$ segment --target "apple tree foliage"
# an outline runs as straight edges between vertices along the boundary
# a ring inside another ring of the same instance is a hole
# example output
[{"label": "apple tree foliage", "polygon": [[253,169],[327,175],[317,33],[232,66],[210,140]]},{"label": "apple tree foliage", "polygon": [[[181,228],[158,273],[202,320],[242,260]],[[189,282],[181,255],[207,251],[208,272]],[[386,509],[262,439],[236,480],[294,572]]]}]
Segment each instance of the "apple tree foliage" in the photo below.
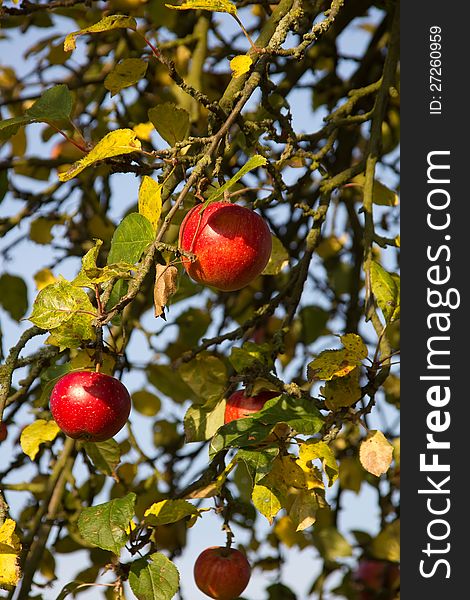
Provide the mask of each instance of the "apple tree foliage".
[{"label": "apple tree foliage", "polygon": [[[398,3],[391,0],[107,0],[53,0],[47,3],[4,0],[0,5],[1,45],[25,56],[34,69],[15,69],[3,50],[0,71],[0,198],[3,273],[0,277],[1,319],[17,337],[3,336],[0,357],[0,415],[9,433],[0,447],[0,587],[7,598],[49,598],[48,585],[56,579],[62,555],[81,551],[74,577],[56,597],[76,596],[107,579],[95,597],[169,600],[181,596],[176,561],[209,512],[218,515],[221,541],[244,549],[256,573],[273,571],[265,598],[321,598],[334,587],[333,598],[361,599],[361,591],[352,573],[361,557],[398,563],[400,445],[397,431],[399,323],[397,148],[399,138]],[[273,235],[273,252],[264,273],[240,291],[223,293],[195,283],[184,273],[178,241],[179,224],[192,206],[223,199],[253,208],[266,220]],[[52,420],[47,399],[58,377],[73,370],[94,369],[98,362],[102,370],[132,383],[133,414],[117,438],[96,444],[66,438]],[[223,425],[225,397],[243,387],[252,395],[264,389],[278,392],[258,414]],[[378,521],[349,532],[341,522],[349,497],[373,489]],[[294,547],[310,557],[313,573],[291,590],[282,579],[282,565]],[[53,259],[32,272],[26,258],[19,273],[8,263],[16,254],[31,255],[41,246]],[[399,591],[388,589],[376,598],[398,598]]]}]

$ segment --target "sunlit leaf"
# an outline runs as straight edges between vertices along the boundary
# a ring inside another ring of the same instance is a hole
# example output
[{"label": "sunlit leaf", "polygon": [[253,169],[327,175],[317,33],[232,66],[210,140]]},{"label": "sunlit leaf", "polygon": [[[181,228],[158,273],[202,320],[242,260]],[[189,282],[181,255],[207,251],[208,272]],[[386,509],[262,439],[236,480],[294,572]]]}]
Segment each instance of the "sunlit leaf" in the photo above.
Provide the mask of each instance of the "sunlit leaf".
[{"label": "sunlit leaf", "polygon": [[0,525],[0,587],[17,585],[21,576],[18,558],[21,550],[21,545],[18,537],[15,533],[16,523],[12,519],[8,518]]},{"label": "sunlit leaf", "polygon": [[224,423],[225,404],[225,400],[222,400],[214,406],[212,402],[207,405],[193,405],[189,407],[184,417],[184,426],[186,442],[204,441],[209,440]]},{"label": "sunlit leaf", "polygon": [[339,468],[332,450],[324,441],[310,440],[301,444],[299,448],[299,457],[298,462],[301,467],[306,470],[311,468],[312,461],[319,459],[327,476],[329,486],[333,485],[338,476]]},{"label": "sunlit leaf", "polygon": [[247,55],[238,55],[233,58],[230,62],[230,67],[233,73],[232,73],[234,78],[238,78],[249,71],[253,61],[251,57]]},{"label": "sunlit leaf", "polygon": [[373,294],[379,306],[383,313],[385,318],[388,322],[397,319],[400,313],[400,297],[399,278],[388,272],[376,261],[372,261],[371,266],[371,285]]},{"label": "sunlit leaf", "polygon": [[76,47],[76,37],[90,33],[96,33],[118,29],[127,28],[135,30],[137,25],[135,19],[131,17],[123,15],[111,15],[104,18],[91,26],[69,34],[66,37],[64,43],[64,51],[68,52],[74,50]]},{"label": "sunlit leaf", "polygon": [[236,175],[223,185],[212,192],[207,200],[204,205],[205,206],[212,202],[224,197],[224,192],[231,188],[236,183],[245,175],[252,170],[261,166],[266,165],[267,161],[263,156],[259,155],[253,155],[247,162],[237,173]]},{"label": "sunlit leaf", "polygon": [[158,222],[160,218],[162,209],[162,199],[161,194],[163,186],[148,176],[144,176],[139,188],[138,201],[138,205],[139,213],[148,219],[156,231]]},{"label": "sunlit leaf", "polygon": [[219,12],[225,12],[234,15],[237,13],[236,6],[228,0],[186,0],[180,5],[165,4],[166,7],[178,10],[199,10],[197,9]]},{"label": "sunlit leaf", "polygon": [[179,500],[165,500],[155,503],[146,510],[144,514],[145,521],[150,525],[160,525],[173,523],[189,516],[198,515],[199,513],[198,509],[189,502],[185,500],[177,499]]},{"label": "sunlit leaf", "polygon": [[141,149],[141,143],[132,129],[119,129],[109,133],[95,145],[93,149],[81,159],[73,164],[67,171],[58,174],[60,181],[64,182],[68,181],[76,176],[86,168],[98,161],[117,156],[131,153]]},{"label": "sunlit leaf", "polygon": [[59,433],[60,430],[55,421],[47,421],[39,418],[38,420],[27,426],[23,430],[21,434],[20,441],[21,447],[24,453],[28,455],[31,460],[34,460],[39,450],[41,444],[53,441]]}]

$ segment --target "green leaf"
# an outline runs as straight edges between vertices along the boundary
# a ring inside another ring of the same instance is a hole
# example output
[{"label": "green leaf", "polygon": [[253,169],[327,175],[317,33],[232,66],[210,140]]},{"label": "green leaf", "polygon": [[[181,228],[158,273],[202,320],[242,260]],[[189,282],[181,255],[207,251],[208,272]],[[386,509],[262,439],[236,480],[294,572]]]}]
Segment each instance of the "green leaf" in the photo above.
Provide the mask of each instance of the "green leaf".
[{"label": "green leaf", "polygon": [[334,377],[344,377],[359,365],[360,361],[354,357],[345,349],[340,349],[336,350],[326,350],[321,352],[313,361],[308,364],[307,369],[308,377],[309,381],[318,380],[328,381]]},{"label": "green leaf", "polygon": [[38,420],[27,426],[23,430],[20,437],[20,444],[24,453],[28,455],[31,460],[34,460],[39,450],[41,444],[53,441],[59,433],[60,430],[55,421],[47,421],[39,418]]},{"label": "green leaf", "polygon": [[105,88],[111,92],[111,96],[113,96],[123,89],[134,85],[140,81],[145,75],[148,65],[147,61],[137,58],[129,58],[123,60],[117,64],[109,74],[105,77],[104,84]]},{"label": "green leaf", "polygon": [[64,43],[64,51],[68,52],[74,50],[76,47],[76,37],[89,33],[96,33],[123,28],[127,28],[135,30],[137,26],[134,18],[123,15],[111,15],[104,18],[91,26],[69,34],[66,37]]},{"label": "green leaf", "polygon": [[351,406],[357,402],[362,397],[362,392],[359,381],[360,372],[360,368],[355,368],[344,377],[334,377],[330,380],[326,382],[325,386],[321,387],[320,390],[325,399],[326,407],[330,410],[334,411],[340,408]]},{"label": "green leaf", "polygon": [[227,447],[240,447],[257,445],[266,438],[278,423],[285,423],[300,434],[312,435],[318,432],[323,425],[324,420],[321,414],[311,401],[301,398],[294,398],[284,394],[279,397],[268,400],[261,411],[255,416],[236,420],[229,423],[220,428],[212,440],[210,447],[210,456],[214,456],[218,452]]},{"label": "green leaf", "polygon": [[[57,346],[62,350],[68,348],[77,348],[85,342],[95,338],[96,333],[93,327],[94,315],[92,314],[80,312],[82,310],[95,310],[90,303],[88,297],[82,297],[77,294],[77,310],[65,321],[55,328],[50,328],[50,334],[45,343]],[[77,292],[81,292],[80,288],[75,288]]]},{"label": "green leaf", "polygon": [[388,524],[384,528],[372,541],[370,545],[370,550],[373,557],[380,560],[387,560],[393,562],[400,562],[400,520],[398,519]]},{"label": "green leaf", "polygon": [[228,375],[226,367],[222,360],[206,352],[200,352],[193,360],[182,364],[179,370],[180,375],[183,380],[203,402],[209,405],[216,402],[222,398],[227,387],[227,381]]},{"label": "green leaf", "polygon": [[236,183],[246,174],[250,171],[254,169],[267,164],[267,160],[263,156],[259,155],[253,155],[247,162],[237,173],[237,174],[233,177],[227,182],[219,188],[212,192],[207,200],[204,204],[204,208],[210,203],[215,201],[223,197],[225,191],[229,189]]},{"label": "green leaf", "polygon": [[59,173],[58,177],[60,181],[65,182],[75,177],[86,168],[95,163],[104,159],[131,153],[141,149],[141,143],[132,129],[118,129],[109,133],[95,145],[93,149],[81,159],[73,164],[67,171]]},{"label": "green leaf", "polygon": [[340,558],[352,556],[352,546],[346,539],[334,526],[327,526],[315,530],[314,535],[316,545],[322,557],[329,561],[334,561]]},{"label": "green leaf", "polygon": [[278,237],[272,234],[272,248],[270,257],[268,262],[262,273],[264,275],[277,275],[283,268],[289,264],[289,255],[287,251],[282,244]]},{"label": "green leaf", "polygon": [[153,124],[156,130],[165,141],[172,147],[178,142],[183,140],[188,136],[190,125],[190,117],[188,112],[184,109],[178,107],[172,103],[168,102],[152,107],[148,112],[148,117]]},{"label": "green leaf", "polygon": [[131,277],[131,271],[135,268],[132,264],[125,262],[121,262],[108,265],[102,268],[97,267],[96,263],[100,249],[103,243],[102,240],[95,240],[95,246],[88,251],[82,259],[82,266],[80,272],[73,281],[73,285],[80,287],[87,287],[94,290],[96,285],[104,283],[114,278],[127,279]]},{"label": "green leaf", "polygon": [[279,448],[275,447],[271,448],[267,448],[260,450],[239,450],[236,456],[237,460],[242,461],[246,464],[251,474],[254,474],[254,484],[258,483],[261,479],[271,471],[273,463],[279,453]]},{"label": "green leaf", "polygon": [[210,439],[224,423],[225,405],[225,400],[223,400],[214,407],[212,403],[207,406],[194,405],[189,407],[184,418],[184,426],[186,442],[204,441]]},{"label": "green leaf", "polygon": [[155,553],[149,556],[150,562],[145,558],[137,560],[132,563],[129,575],[129,583],[132,590],[138,600],[171,600],[178,590],[179,584],[179,574],[175,565],[164,555],[160,553]]},{"label": "green leaf", "polygon": [[173,369],[170,365],[163,364],[159,365],[153,364],[147,370],[149,381],[162,393],[175,401],[180,403],[193,398],[194,394],[192,390],[182,379],[179,373]]},{"label": "green leaf", "polygon": [[145,416],[154,416],[160,411],[161,405],[161,401],[157,396],[150,392],[146,390],[140,390],[132,393],[132,405],[137,411]]},{"label": "green leaf", "polygon": [[108,258],[108,266],[115,263],[124,262],[134,264],[139,261],[144,250],[148,246],[153,242],[155,233],[151,223],[144,216],[137,213],[131,213],[124,218],[115,231],[111,241],[111,246]]},{"label": "green leaf", "polygon": [[73,100],[72,95],[66,85],[61,84],[53,87],[45,91],[39,99],[26,111],[25,116],[33,120],[43,121],[70,120],[73,104]]},{"label": "green leaf", "polygon": [[119,444],[113,439],[110,439],[105,441],[96,443],[88,442],[84,443],[84,448],[87,454],[92,461],[97,470],[108,476],[113,476],[120,461],[121,453]]},{"label": "green leaf", "polygon": [[[46,329],[51,329],[59,326],[71,318],[79,309],[81,311],[86,310],[96,314],[96,310],[91,303],[86,293],[82,290],[74,286],[69,282],[62,279],[56,283],[48,285],[39,292],[34,303],[32,313],[29,320],[39,327]],[[92,320],[95,316],[92,314],[87,316]]]},{"label": "green leaf", "polygon": [[[373,188],[373,203],[377,205],[388,206],[396,206],[399,204],[398,195],[396,192],[391,190],[379,181],[374,179]],[[355,177],[351,180],[360,186],[360,187],[364,187],[365,181],[365,174],[361,174]]]},{"label": "green leaf", "polygon": [[144,516],[146,523],[153,526],[174,523],[189,516],[199,515],[199,510],[189,502],[181,499],[173,500],[168,500],[168,499],[153,504],[145,511]]},{"label": "green leaf", "polygon": [[99,505],[83,509],[78,519],[78,527],[80,534],[84,539],[87,542],[118,555],[130,536],[127,532],[131,520],[134,515],[136,494],[132,492],[121,498],[115,499]]},{"label": "green leaf", "polygon": [[21,126],[23,126],[31,122],[30,118],[23,116],[15,117],[3,120],[0,120],[0,140],[5,141],[16,134]]},{"label": "green leaf", "polygon": [[24,315],[28,307],[27,287],[23,279],[17,276],[5,273],[0,276],[0,306],[15,320],[19,321]]},{"label": "green leaf", "polygon": [[301,309],[299,315],[302,325],[302,341],[307,345],[311,344],[321,335],[325,332],[327,323],[330,316],[328,312],[317,306],[306,306]]},{"label": "green leaf", "polygon": [[71,370],[71,363],[69,362],[62,365],[54,365],[48,368],[41,373],[40,378],[42,390],[39,400],[35,401],[35,406],[44,407],[48,405],[50,395],[54,386],[60,378]]},{"label": "green leaf", "polygon": [[399,315],[400,300],[399,287],[397,284],[396,275],[388,272],[377,262],[372,261],[371,266],[371,285],[373,294],[376,299],[377,303],[381,309],[387,322],[397,319]]},{"label": "green leaf", "polygon": [[196,10],[198,9],[219,12],[226,12],[235,16],[237,12],[236,6],[228,0],[185,0],[183,4],[178,6],[177,5],[165,4],[166,7],[178,10],[189,10],[191,9]]},{"label": "green leaf", "polygon": [[236,347],[232,348],[229,360],[234,369],[239,373],[256,366],[262,366],[271,371],[272,365],[272,349],[271,345],[267,343],[263,344],[256,344],[252,342],[245,342],[241,348]]},{"label": "green leaf", "polygon": [[161,215],[162,207],[162,185],[155,181],[150,176],[144,176],[139,188],[138,199],[138,205],[139,213],[148,219],[155,231],[157,229],[157,225]]},{"label": "green leaf", "polygon": [[[9,188],[8,173],[6,169],[0,172],[0,203],[2,202]],[[0,133],[0,140],[1,138],[1,131]],[[1,121],[0,123],[0,129],[1,127]]]}]

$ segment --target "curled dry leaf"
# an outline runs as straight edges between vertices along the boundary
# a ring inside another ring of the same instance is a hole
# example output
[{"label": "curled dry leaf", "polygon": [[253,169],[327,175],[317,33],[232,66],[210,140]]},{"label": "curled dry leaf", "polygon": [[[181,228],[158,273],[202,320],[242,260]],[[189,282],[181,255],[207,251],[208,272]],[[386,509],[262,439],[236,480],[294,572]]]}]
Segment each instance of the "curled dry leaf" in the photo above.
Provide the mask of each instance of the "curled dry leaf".
[{"label": "curled dry leaf", "polygon": [[171,265],[166,265],[156,264],[156,277],[154,291],[154,295],[155,317],[161,317],[166,320],[164,311],[169,299],[177,290],[177,281],[178,271],[176,267]]},{"label": "curled dry leaf", "polygon": [[386,438],[383,433],[377,430],[371,430],[367,436],[362,442],[360,446],[359,453],[360,462],[366,470],[374,475],[379,476],[383,474],[389,469],[393,456],[393,447]]}]

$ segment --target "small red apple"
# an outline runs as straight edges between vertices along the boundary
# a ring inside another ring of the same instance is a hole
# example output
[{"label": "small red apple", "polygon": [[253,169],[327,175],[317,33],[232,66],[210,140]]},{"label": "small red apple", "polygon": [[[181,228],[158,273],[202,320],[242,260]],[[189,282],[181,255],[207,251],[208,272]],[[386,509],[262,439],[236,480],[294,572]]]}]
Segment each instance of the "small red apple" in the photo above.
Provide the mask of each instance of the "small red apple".
[{"label": "small red apple", "polygon": [[183,256],[183,264],[187,272],[195,281],[212,286],[223,291],[233,291],[243,288],[260,275],[269,260],[272,247],[272,238],[268,227],[263,219],[254,211],[226,201],[210,203],[201,214],[202,206],[192,207],[182,222],[179,235],[179,246],[182,250],[193,253],[197,256],[194,262]]},{"label": "small red apple", "polygon": [[108,375],[91,371],[79,371],[66,374],[58,381],[52,391],[50,399],[50,409],[53,417],[60,429],[71,438],[97,442],[109,439],[122,429],[128,418],[131,407],[130,396],[125,386],[117,379]]},{"label": "small red apple", "polygon": [[358,567],[353,576],[353,580],[359,592],[360,600],[376,600],[378,597],[381,600],[394,600],[399,585],[400,577],[400,573],[398,565],[384,561],[365,559],[359,562]]},{"label": "small red apple", "polygon": [[227,399],[224,417],[224,423],[226,424],[234,420],[246,417],[248,417],[262,409],[265,403],[270,399],[280,395],[280,392],[268,391],[263,391],[255,396],[245,396],[245,390],[240,390],[235,392]]},{"label": "small red apple", "polygon": [[0,421],[0,443],[4,441],[7,437],[8,433],[6,424],[2,421],[1,423]]},{"label": "small red apple", "polygon": [[233,600],[238,597],[245,589],[249,582],[251,574],[251,568],[249,563],[244,554],[235,549],[223,547],[210,547],[203,551],[198,557],[194,566],[194,576],[196,584],[201,591],[211,598],[218,600]]}]

